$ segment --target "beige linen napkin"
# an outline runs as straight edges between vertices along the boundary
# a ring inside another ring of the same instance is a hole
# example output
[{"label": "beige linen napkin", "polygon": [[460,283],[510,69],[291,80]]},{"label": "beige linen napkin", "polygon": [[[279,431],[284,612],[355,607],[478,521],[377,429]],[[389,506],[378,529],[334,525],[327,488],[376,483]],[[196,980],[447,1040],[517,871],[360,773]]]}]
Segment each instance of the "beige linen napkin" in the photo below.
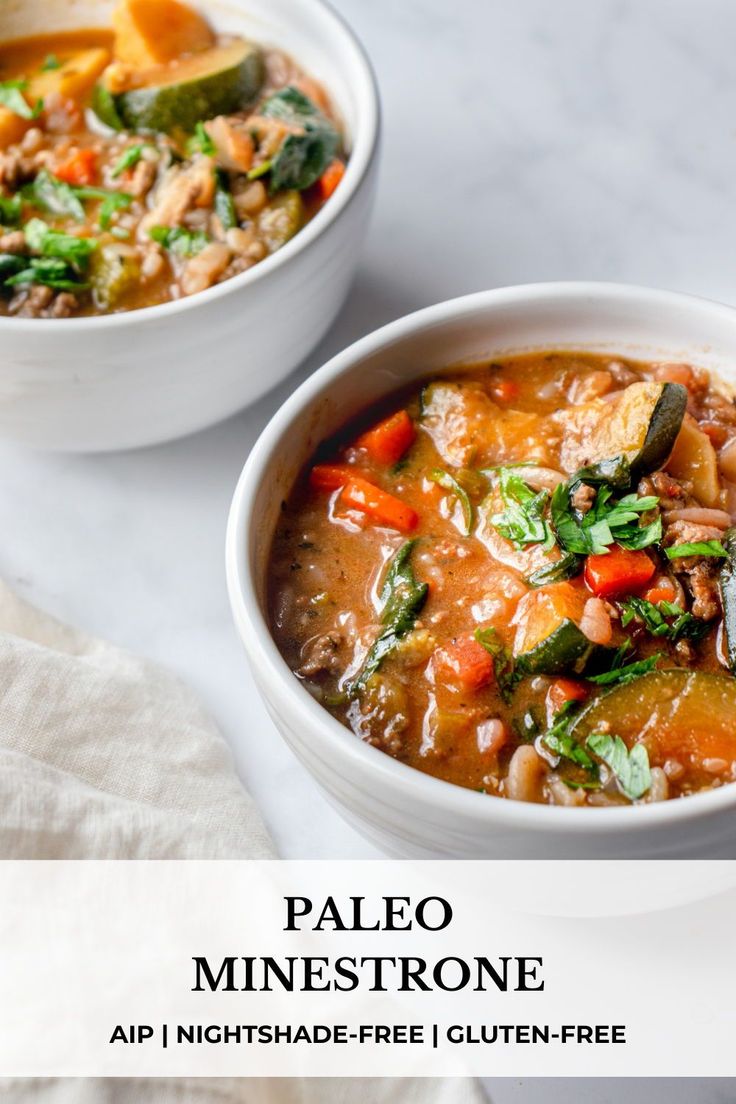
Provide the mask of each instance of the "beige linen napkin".
[{"label": "beige linen napkin", "polygon": [[[0,858],[131,858],[270,858],[275,856],[257,810],[235,775],[226,744],[191,692],[171,675],[148,662],[63,625],[30,607],[0,582]],[[0,1096],[11,1104],[271,1104],[477,1104],[485,1098],[473,1081],[385,1080],[160,1080],[109,1080],[0,1080]]]}]

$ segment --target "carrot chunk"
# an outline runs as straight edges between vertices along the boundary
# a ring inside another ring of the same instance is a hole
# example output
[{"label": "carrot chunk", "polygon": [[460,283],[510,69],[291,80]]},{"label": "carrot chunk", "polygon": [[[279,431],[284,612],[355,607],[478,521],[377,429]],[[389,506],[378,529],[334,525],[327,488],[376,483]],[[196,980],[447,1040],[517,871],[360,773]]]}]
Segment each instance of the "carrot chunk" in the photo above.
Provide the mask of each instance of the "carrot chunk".
[{"label": "carrot chunk", "polygon": [[419,519],[418,514],[410,507],[394,496],[376,486],[363,476],[361,472],[347,465],[326,465],[317,465],[311,469],[309,476],[310,485],[316,490],[331,492],[343,488],[339,500],[347,507],[364,513],[379,524],[408,533],[415,529]]},{"label": "carrot chunk", "polygon": [[584,576],[586,583],[595,596],[604,598],[640,590],[651,580],[656,570],[655,564],[643,550],[629,550],[613,545],[607,554],[589,556],[586,561]]},{"label": "carrot chunk", "polygon": [[670,602],[674,602],[677,596],[677,591],[675,586],[668,578],[661,578],[654,586],[646,590],[643,595],[644,599],[655,605],[664,601]]},{"label": "carrot chunk", "polygon": [[68,184],[78,186],[94,184],[97,174],[96,154],[90,149],[80,149],[55,167],[54,174],[57,178]]},{"label": "carrot chunk", "polygon": [[340,183],[345,173],[345,164],[340,160],[335,158],[328,166],[320,178],[317,184],[322,200],[328,200],[335,191]]},{"label": "carrot chunk", "polygon": [[567,702],[584,700],[587,696],[586,688],[579,682],[573,679],[565,678],[557,678],[551,684],[548,690],[546,700],[547,711],[551,719]]},{"label": "carrot chunk", "polygon": [[374,461],[389,466],[395,464],[406,452],[415,440],[416,432],[413,423],[406,410],[401,410],[382,421],[358,438],[356,446],[365,450]]},{"label": "carrot chunk", "polygon": [[446,678],[471,691],[477,691],[489,685],[494,677],[494,663],[492,655],[478,642],[471,636],[462,636],[435,652],[435,668]]},{"label": "carrot chunk", "polygon": [[310,485],[316,490],[333,491],[342,487],[355,475],[355,470],[345,465],[315,465],[311,470],[309,476]]},{"label": "carrot chunk", "polygon": [[418,514],[410,507],[397,498],[364,479],[359,477],[351,477],[341,492],[340,501],[348,507],[362,512],[377,523],[408,534],[415,529],[419,520]]}]

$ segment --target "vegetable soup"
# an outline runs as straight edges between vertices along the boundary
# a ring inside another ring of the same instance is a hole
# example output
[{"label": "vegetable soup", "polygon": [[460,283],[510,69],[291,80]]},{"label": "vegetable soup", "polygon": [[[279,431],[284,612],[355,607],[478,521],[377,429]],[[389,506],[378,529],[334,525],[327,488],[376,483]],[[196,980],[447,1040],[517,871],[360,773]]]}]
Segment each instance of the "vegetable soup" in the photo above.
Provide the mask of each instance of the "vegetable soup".
[{"label": "vegetable soup", "polygon": [[490,796],[570,806],[596,806],[658,801],[714,788],[736,778],[736,407],[703,370],[679,363],[641,363],[575,352],[552,350],[451,371],[400,395],[322,445],[283,506],[270,561],[269,601],[272,632],[288,664],[317,700],[360,738],[415,768]]},{"label": "vegetable soup", "polygon": [[324,204],[340,184],[346,163],[341,130],[324,89],[282,52],[235,37],[217,36],[203,16],[176,0],[121,0],[112,15],[112,29],[61,33],[0,44],[0,314],[39,318],[105,313],[148,306],[196,293],[246,270],[282,247]]}]

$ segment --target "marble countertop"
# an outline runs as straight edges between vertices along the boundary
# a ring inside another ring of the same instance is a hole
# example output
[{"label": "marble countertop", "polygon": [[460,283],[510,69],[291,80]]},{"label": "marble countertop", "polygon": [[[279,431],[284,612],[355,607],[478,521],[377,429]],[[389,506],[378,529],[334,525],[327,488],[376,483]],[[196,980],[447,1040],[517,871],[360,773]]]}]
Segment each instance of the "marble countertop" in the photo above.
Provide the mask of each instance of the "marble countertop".
[{"label": "marble countertop", "polygon": [[733,42],[736,37],[736,7],[728,0],[676,5],[664,0],[568,0],[481,4],[473,0],[371,0],[336,0],[337,6],[359,33],[375,63],[384,103],[385,143],[377,209],[360,270],[340,320],[297,377],[249,411],[208,432],[167,446],[126,454],[78,457],[27,453],[1,444],[0,505],[4,526],[0,571],[22,594],[58,616],[168,665],[197,689],[233,748],[239,771],[259,802],[283,857],[370,857],[374,851],[338,819],[276,734],[257,698],[230,619],[223,572],[223,536],[230,496],[248,450],[265,421],[301,376],[343,346],[379,325],[422,305],[489,286],[563,278],[613,279],[669,287],[736,302],[736,135]]}]

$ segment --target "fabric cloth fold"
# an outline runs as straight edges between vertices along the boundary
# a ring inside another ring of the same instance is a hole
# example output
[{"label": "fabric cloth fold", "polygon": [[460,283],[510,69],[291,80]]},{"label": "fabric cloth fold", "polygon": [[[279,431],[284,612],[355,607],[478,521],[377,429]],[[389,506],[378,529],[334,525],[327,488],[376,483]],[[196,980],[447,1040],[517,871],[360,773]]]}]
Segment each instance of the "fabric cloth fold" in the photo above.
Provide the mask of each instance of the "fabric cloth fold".
[{"label": "fabric cloth fold", "polygon": [[[0,857],[7,859],[259,859],[276,857],[255,805],[235,775],[227,745],[190,690],[160,667],[62,624],[32,608],[0,582]],[[486,1098],[475,1082],[459,1079],[434,1080],[344,1079],[30,1080],[0,1080],[0,1097],[9,1104],[478,1104]]]}]

